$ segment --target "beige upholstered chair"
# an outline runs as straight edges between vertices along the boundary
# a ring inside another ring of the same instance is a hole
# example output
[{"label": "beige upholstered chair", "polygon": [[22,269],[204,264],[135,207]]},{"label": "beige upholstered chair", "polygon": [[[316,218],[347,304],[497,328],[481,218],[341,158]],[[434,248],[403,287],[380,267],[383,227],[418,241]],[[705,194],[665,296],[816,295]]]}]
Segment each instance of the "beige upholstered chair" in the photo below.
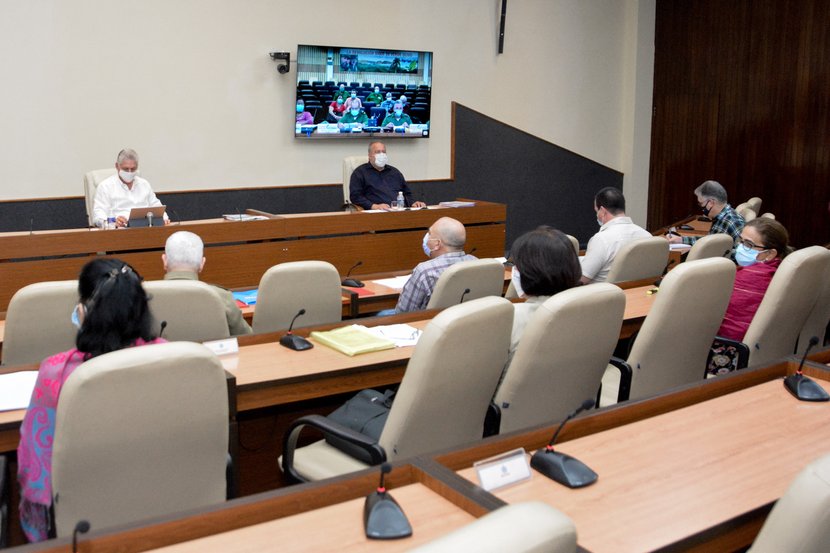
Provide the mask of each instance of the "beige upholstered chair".
[{"label": "beige upholstered chair", "polygon": [[704,379],[707,358],[712,342],[721,323],[731,295],[736,271],[734,263],[724,258],[711,258],[683,263],[668,273],[663,280],[656,298],[637,336],[627,360],[633,374],[630,398],[640,398],[662,392],[670,388]]},{"label": "beige upholstered chair", "polygon": [[577,532],[574,523],[562,512],[543,502],[527,502],[507,505],[485,515],[473,522],[443,537],[411,550],[410,553],[435,553],[473,551],[477,553],[572,553],[576,551]]},{"label": "beige upholstered chair", "polygon": [[609,270],[606,281],[612,283],[640,280],[660,276],[666,268],[668,262],[669,246],[668,242],[662,237],[651,237],[632,241],[622,245],[615,257]]},{"label": "beige upholstered chair", "polygon": [[745,222],[748,222],[758,217],[758,213],[751,208],[748,203],[743,203],[736,207],[735,211],[744,218]]},{"label": "beige upholstered chair", "polygon": [[57,537],[71,536],[75,524],[84,518],[94,530],[223,502],[226,494],[226,459],[228,448],[228,395],[225,373],[217,357],[203,346],[193,343],[177,342],[123,349],[94,358],[78,367],[63,386],[57,410],[52,462],[53,468],[52,481]]},{"label": "beige upholstered chair", "polygon": [[773,213],[769,212],[766,212],[762,214],[761,213],[760,217],[773,219],[774,221],[776,218],[776,217]]},{"label": "beige upholstered chair", "polygon": [[257,333],[286,330],[294,317],[302,308],[307,312],[297,319],[296,327],[340,322],[342,315],[342,302],[340,277],[335,267],[328,262],[320,261],[301,261],[284,263],[269,268],[260,280],[256,307],[253,320],[253,331]]},{"label": "beige upholstered chair", "polygon": [[[366,438],[360,443],[373,452],[374,463],[406,458],[480,439],[486,413],[508,354],[514,309],[511,303],[501,297],[486,297],[447,308],[431,320],[425,328],[411,358],[378,443]],[[360,435],[315,414],[296,420],[286,432],[281,463],[284,473],[297,480],[316,480],[364,469],[367,465],[331,446],[324,439],[299,449],[295,449],[302,427],[312,425],[349,441],[360,441]]]},{"label": "beige upholstered chair", "polygon": [[822,280],[821,289],[816,301],[811,310],[800,334],[798,341],[798,354],[802,353],[807,346],[811,338],[815,336],[819,339],[819,345],[823,345],[828,322],[830,322],[830,268],[829,266]]},{"label": "beige upholstered chair", "polygon": [[440,309],[460,303],[463,297],[464,302],[487,296],[501,296],[504,288],[504,267],[502,263],[491,258],[457,262],[440,274],[426,309]]},{"label": "beige upholstered chair", "polygon": [[94,201],[98,185],[104,180],[116,173],[116,169],[113,167],[111,168],[95,170],[89,172],[84,175],[84,180],[85,200],[88,219],[88,223],[90,227],[94,226],[93,210],[94,208]]},{"label": "beige upholstered chair", "polygon": [[351,176],[354,170],[361,165],[368,163],[368,155],[361,155],[359,156],[348,156],[343,159],[343,190],[344,204],[350,204],[350,182]]},{"label": "beige upholstered chair", "polygon": [[746,203],[749,208],[757,214],[761,212],[762,199],[759,197],[751,197]]},{"label": "beige upholstered chair", "polygon": [[77,329],[71,322],[72,311],[78,302],[78,281],[72,280],[35,283],[24,287],[17,291],[10,301],[6,315],[5,332],[3,339],[2,356],[3,365],[12,365],[37,363],[54,354],[74,347]]},{"label": "beige upholstered chair", "polygon": [[493,400],[501,413],[499,432],[503,433],[539,424],[559,421],[586,399],[596,396],[604,372],[616,345],[622,323],[626,300],[623,291],[610,283],[597,283],[564,291],[552,297],[539,306],[526,327],[516,352]]},{"label": "beige upholstered chair", "polygon": [[172,341],[189,341],[200,342],[230,337],[224,305],[220,297],[211,286],[199,281],[181,280],[144,281],[143,286],[149,297],[149,306],[155,321],[159,324],[165,320],[167,324],[162,336]]},{"label": "beige upholstered chair", "polygon": [[730,235],[722,233],[705,235],[697,240],[690,250],[686,258],[686,262],[713,257],[723,257],[728,254],[734,245],[733,239]]},{"label": "beige upholstered chair", "polygon": [[830,265],[830,251],[820,246],[811,246],[791,253],[782,262],[774,276],[756,313],[745,335],[743,342],[749,349],[748,367],[773,361],[793,353],[799,335],[826,283],[825,276]]},{"label": "beige upholstered chair", "polygon": [[807,466],[800,472],[781,498],[775,504],[748,553],[813,552],[827,551],[830,541],[830,455],[825,455]]}]

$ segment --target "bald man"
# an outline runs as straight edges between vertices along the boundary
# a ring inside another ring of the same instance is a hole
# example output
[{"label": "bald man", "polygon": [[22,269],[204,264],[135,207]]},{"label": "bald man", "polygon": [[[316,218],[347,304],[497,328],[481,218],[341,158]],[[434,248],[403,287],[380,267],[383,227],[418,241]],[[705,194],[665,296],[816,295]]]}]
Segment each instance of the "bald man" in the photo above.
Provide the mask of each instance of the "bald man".
[{"label": "bald man", "polygon": [[395,309],[396,313],[415,311],[425,309],[430,299],[436,283],[440,275],[449,267],[458,262],[476,260],[474,256],[465,254],[463,250],[466,240],[466,231],[462,223],[449,217],[444,217],[439,219],[430,227],[423,240],[422,245],[424,252],[430,259],[417,265],[402,291]]}]

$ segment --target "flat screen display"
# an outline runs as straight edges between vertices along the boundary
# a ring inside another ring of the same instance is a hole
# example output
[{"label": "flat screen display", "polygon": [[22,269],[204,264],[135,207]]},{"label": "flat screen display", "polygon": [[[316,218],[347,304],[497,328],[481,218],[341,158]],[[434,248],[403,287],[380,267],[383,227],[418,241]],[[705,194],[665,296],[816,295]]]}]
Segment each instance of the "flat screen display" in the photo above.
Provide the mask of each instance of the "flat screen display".
[{"label": "flat screen display", "polygon": [[294,138],[306,140],[365,138],[370,135],[385,139],[428,138],[430,133],[430,122],[433,57],[431,52],[308,45],[299,45],[297,53],[297,78]]}]

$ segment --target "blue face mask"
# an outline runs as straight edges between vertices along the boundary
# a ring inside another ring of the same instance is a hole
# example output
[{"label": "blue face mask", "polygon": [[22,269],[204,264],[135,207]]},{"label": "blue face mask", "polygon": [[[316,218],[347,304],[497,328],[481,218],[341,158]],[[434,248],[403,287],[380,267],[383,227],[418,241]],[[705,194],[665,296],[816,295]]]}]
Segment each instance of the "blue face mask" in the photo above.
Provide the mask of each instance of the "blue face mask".
[{"label": "blue face mask", "polygon": [[72,323],[75,327],[80,329],[81,325],[81,321],[80,323],[78,312],[79,310],[79,305],[76,305],[72,312],[71,317],[71,321]]},{"label": "blue face mask", "polygon": [[735,258],[738,265],[745,267],[750,266],[758,262],[757,257],[760,251],[752,249],[742,244],[738,244],[735,254]]},{"label": "blue face mask", "polygon": [[427,232],[424,236],[422,242],[422,247],[424,252],[427,257],[430,257],[431,254],[431,250],[428,245],[429,238],[430,240],[429,232]]},{"label": "blue face mask", "polygon": [[299,113],[303,112],[305,106],[298,104],[296,106],[296,112]]},{"label": "blue face mask", "polygon": [[402,114],[402,110],[394,110],[394,112],[395,116],[400,117]]},{"label": "blue face mask", "polygon": [[357,116],[360,112],[361,111],[357,109],[353,109],[349,111],[351,111],[351,115],[353,116]]}]

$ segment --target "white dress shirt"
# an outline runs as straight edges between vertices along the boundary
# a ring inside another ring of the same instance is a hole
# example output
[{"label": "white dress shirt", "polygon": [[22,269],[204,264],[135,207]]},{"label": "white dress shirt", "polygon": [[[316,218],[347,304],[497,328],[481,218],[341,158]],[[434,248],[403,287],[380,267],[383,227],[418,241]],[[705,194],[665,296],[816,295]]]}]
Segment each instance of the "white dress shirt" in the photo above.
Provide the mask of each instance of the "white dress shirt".
[{"label": "white dress shirt", "polygon": [[148,181],[140,177],[135,177],[131,188],[122,182],[119,176],[115,174],[102,181],[97,188],[94,201],[93,218],[95,226],[101,227],[111,213],[113,217],[123,216],[128,219],[131,208],[162,206],[162,204],[155,195]]},{"label": "white dress shirt", "polygon": [[624,216],[619,216],[608,221],[600,227],[600,231],[590,239],[587,246],[585,255],[579,258],[583,276],[593,282],[602,282],[606,280],[611,265],[617,253],[622,245],[633,240],[652,237],[649,232],[633,223],[630,217]]}]

